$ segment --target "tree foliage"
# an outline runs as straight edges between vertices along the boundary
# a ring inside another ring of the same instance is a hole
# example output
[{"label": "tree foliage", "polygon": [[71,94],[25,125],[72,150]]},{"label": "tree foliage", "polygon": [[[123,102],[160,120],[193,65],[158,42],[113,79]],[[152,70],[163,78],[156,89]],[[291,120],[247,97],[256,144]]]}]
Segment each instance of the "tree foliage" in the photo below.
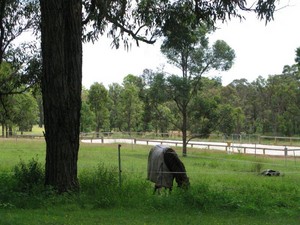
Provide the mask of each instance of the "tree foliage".
[{"label": "tree foliage", "polygon": [[100,130],[104,131],[109,129],[109,119],[108,102],[109,104],[108,92],[104,86],[103,84],[98,83],[94,83],[90,88],[88,96],[88,102],[91,108],[91,109],[95,116],[95,120],[94,122],[96,126],[96,132],[100,132]]},{"label": "tree foliage", "polygon": [[13,124],[17,125],[20,132],[23,133],[23,131],[31,131],[33,126],[37,123],[38,117],[38,110],[37,103],[35,99],[31,93],[23,93],[25,94],[17,95],[13,96],[14,101],[13,108],[13,114],[12,112],[13,118]]},{"label": "tree foliage", "polygon": [[109,88],[108,92],[111,100],[109,105],[110,119],[111,130],[123,131],[121,130],[123,129],[122,126],[123,122],[121,106],[121,92],[123,91],[123,87],[120,84],[114,83],[109,86]]},{"label": "tree foliage", "polygon": [[80,132],[84,133],[91,132],[95,131],[95,116],[94,112],[91,109],[91,107],[88,101],[89,90],[83,87],[82,92],[82,98],[81,115],[80,128]]},{"label": "tree foliage", "polygon": [[195,29],[180,29],[182,28],[186,28],[185,19],[181,24],[176,20],[173,21],[168,30],[163,44],[161,50],[167,57],[169,61],[181,70],[182,76],[172,75],[167,78],[168,95],[176,104],[176,111],[178,115],[175,126],[182,132],[183,144],[183,155],[186,155],[187,147],[187,131],[191,129],[190,121],[191,111],[190,102],[197,94],[201,87],[201,83],[202,75],[213,69],[220,70],[227,70],[231,68],[235,55],[234,50],[229,47],[225,41],[216,41],[212,47],[209,46],[209,41],[207,37],[209,30],[205,25],[194,25]]},{"label": "tree foliage", "polygon": [[135,2],[122,0],[118,1],[111,1],[86,0],[82,1],[83,9],[84,41],[96,41],[100,35],[106,33],[113,38],[113,45],[119,48],[122,41],[126,48],[130,47],[130,41],[129,37],[134,39],[138,46],[139,42],[154,43],[158,37],[165,35],[168,30],[177,20],[179,24],[184,24],[185,26],[181,26],[182,30],[192,30],[195,24],[202,23],[206,24],[210,27],[214,28],[216,21],[220,20],[224,22],[234,17],[244,19],[243,11],[252,12],[258,15],[259,19],[262,19],[268,22],[273,19],[273,14],[276,8],[276,4],[275,0],[260,0],[252,5],[247,4],[248,1],[244,0],[227,1],[229,0],[213,1],[208,0],[202,1],[197,0],[193,1],[188,0],[180,1],[165,1],[139,0]]},{"label": "tree foliage", "polygon": [[39,17],[38,10],[38,1],[34,0],[26,0],[22,1],[18,0],[4,0],[0,2],[0,60],[0,64],[3,60],[7,60],[7,57],[11,57],[6,53],[11,51],[14,47],[13,42],[20,36],[25,32],[30,31],[37,30],[38,28]]},{"label": "tree foliage", "polygon": [[130,82],[126,82],[126,78],[125,77],[124,88],[120,94],[121,110],[121,114],[123,119],[123,123],[122,126],[123,130],[128,132],[135,131],[140,131],[142,128],[141,123],[142,125],[143,105],[143,104],[139,96],[139,89],[135,84]]},{"label": "tree foliage", "polygon": [[39,55],[35,52],[36,46],[36,42],[22,42],[18,45],[16,45],[18,38],[26,32],[33,32],[38,30],[39,8],[37,0],[25,0],[27,1],[12,0],[0,1],[0,65],[4,62],[10,64],[12,69],[11,73],[7,75],[7,79],[1,79],[0,86],[9,86],[9,89],[0,91],[0,96],[6,94],[17,93],[15,92],[21,93],[20,87],[21,85],[24,91],[24,85],[31,85],[35,82],[37,77],[31,73],[27,73],[32,66],[33,62]]}]

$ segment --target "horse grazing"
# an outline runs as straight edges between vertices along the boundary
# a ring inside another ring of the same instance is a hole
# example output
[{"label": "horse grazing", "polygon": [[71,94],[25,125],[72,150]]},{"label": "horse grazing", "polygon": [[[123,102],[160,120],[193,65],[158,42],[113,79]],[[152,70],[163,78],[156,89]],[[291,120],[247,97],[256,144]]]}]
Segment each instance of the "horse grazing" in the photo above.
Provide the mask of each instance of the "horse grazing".
[{"label": "horse grazing", "polygon": [[159,191],[163,186],[171,192],[172,190],[174,177],[178,187],[186,189],[189,187],[189,179],[187,176],[185,167],[174,150],[168,146],[156,145],[150,151],[148,157],[147,179],[155,183],[154,192]]}]

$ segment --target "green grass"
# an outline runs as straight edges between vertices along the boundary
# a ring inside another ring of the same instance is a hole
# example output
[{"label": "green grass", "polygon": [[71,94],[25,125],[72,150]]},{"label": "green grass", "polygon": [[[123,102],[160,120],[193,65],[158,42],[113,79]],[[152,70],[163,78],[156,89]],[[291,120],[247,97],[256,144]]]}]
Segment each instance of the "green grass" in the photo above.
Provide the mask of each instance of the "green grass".
[{"label": "green grass", "polygon": [[[188,157],[181,158],[185,165],[190,178],[191,186],[187,193],[175,187],[172,193],[164,192],[160,196],[152,194],[153,184],[146,180],[147,158],[150,146],[128,145],[122,144],[121,150],[122,180],[122,188],[119,187],[118,170],[118,144],[81,144],[78,163],[81,192],[77,194],[56,195],[52,189],[44,189],[38,185],[31,190],[20,188],[26,181],[15,178],[13,169],[16,165],[20,165],[20,160],[27,163],[36,160],[43,164],[45,157],[45,144],[43,140],[0,139],[0,224],[6,225],[11,224],[17,225],[34,224],[48,225],[91,224],[246,224],[300,224],[300,175],[299,171],[300,161],[292,159],[286,159],[278,157],[263,157],[239,154],[228,154],[218,151],[192,149],[188,150]],[[279,177],[265,177],[258,175],[260,171],[268,168],[278,170],[283,174]],[[176,148],[177,153],[181,155],[180,149]]]},{"label": "green grass", "polygon": [[0,172],[6,171],[11,171],[12,167],[16,165],[20,160],[21,159],[25,161],[27,161],[33,157],[38,156],[42,162],[43,159],[44,161],[45,155],[45,143],[43,140],[23,139],[10,139],[0,138]]},{"label": "green grass", "polygon": [[[203,213],[200,211],[178,211],[169,212],[166,210],[160,212],[151,209],[147,210],[141,210],[134,208],[100,209],[90,209],[64,208],[58,208],[46,210],[24,210],[21,215],[18,210],[12,210],[8,213],[3,214],[0,220],[0,224],[5,225],[88,225],[110,225],[114,224],[127,225],[151,225],[155,224],[174,225],[194,224],[199,225],[203,224],[206,225],[211,224],[216,225],[220,224],[225,225],[239,224],[246,225],[278,225],[299,224],[299,219],[288,216],[284,216],[280,217],[276,216],[261,215],[257,216],[249,215],[242,215],[238,213],[218,212],[209,212]],[[0,210],[1,215],[4,210]]]}]

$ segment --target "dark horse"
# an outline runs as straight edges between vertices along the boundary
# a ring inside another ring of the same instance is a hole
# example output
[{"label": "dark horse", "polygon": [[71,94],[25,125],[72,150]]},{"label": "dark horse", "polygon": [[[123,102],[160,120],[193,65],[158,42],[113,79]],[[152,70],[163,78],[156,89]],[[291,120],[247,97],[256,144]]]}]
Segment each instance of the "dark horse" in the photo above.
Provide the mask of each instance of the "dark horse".
[{"label": "dark horse", "polygon": [[167,146],[157,145],[150,149],[148,158],[148,162],[147,179],[155,183],[154,193],[159,190],[163,187],[167,188],[171,191],[173,186],[173,182],[174,178],[179,187],[187,189],[189,185],[189,179],[187,176],[185,167],[174,150]]}]

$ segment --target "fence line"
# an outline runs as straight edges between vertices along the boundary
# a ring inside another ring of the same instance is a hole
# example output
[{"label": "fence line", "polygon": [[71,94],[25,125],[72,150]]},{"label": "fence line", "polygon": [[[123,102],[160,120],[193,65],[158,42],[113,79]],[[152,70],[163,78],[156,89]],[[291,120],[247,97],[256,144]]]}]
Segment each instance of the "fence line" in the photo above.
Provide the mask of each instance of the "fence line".
[{"label": "fence line", "polygon": [[[232,141],[222,142],[216,142],[192,141],[188,143],[187,147],[194,148],[201,148],[217,150],[222,150],[228,153],[239,153],[259,155],[273,155],[282,156],[286,157],[291,156],[295,157],[300,156],[300,147],[281,145],[283,146],[277,146],[257,144],[250,144],[232,143]],[[109,132],[105,132],[101,133],[87,133],[89,134],[81,133],[81,142],[100,143],[128,143],[145,145],[155,145],[157,144],[175,146],[177,147],[182,146],[182,141],[174,140],[159,140],[140,138],[113,138],[111,137],[113,133]],[[14,136],[15,139],[23,138],[40,139],[45,137],[42,135],[34,135],[36,134],[28,135],[24,134]],[[274,138],[274,140],[282,139],[285,137],[280,137],[260,136],[265,139]],[[299,140],[299,138],[290,138],[290,140]],[[106,136],[100,136],[100,134],[104,134]]]},{"label": "fence line", "polygon": [[[252,154],[254,150],[255,155],[260,153],[257,151],[260,151],[262,155],[267,155],[268,151],[273,151],[281,153],[284,157],[293,156],[296,160],[296,152],[300,155],[300,148],[295,148],[284,146],[277,146],[277,148],[267,146],[261,147],[255,143],[254,146],[250,146],[248,143],[247,146],[229,142],[225,143],[195,142],[190,142],[187,147],[196,148],[204,148],[210,150],[222,150],[227,152],[228,154],[233,153],[237,153]],[[92,139],[84,139],[81,141],[88,143],[120,143],[139,144],[144,145],[142,144],[151,145],[156,144],[169,145],[178,146],[176,147],[182,146],[182,141],[162,140],[158,140],[135,138],[120,138],[116,139],[108,138],[101,137],[100,139],[90,138]],[[40,138],[45,137],[40,135],[20,135],[20,137],[17,136],[16,138],[23,138],[27,137],[32,138]],[[256,163],[256,162],[227,159],[211,158],[217,160],[226,160],[235,162],[239,162]],[[233,172],[225,172],[233,174],[239,173],[258,173],[254,171],[241,171],[239,172],[235,171]],[[187,173],[209,173],[207,172],[197,172],[191,171]],[[129,173],[141,173],[139,172],[134,172],[125,170],[124,172]],[[266,163],[258,162],[261,164],[277,165],[272,163]],[[299,174],[297,172],[285,172],[286,174],[291,173]],[[291,151],[295,155],[290,155]],[[207,158],[202,156],[198,158]],[[214,174],[217,172],[208,172]],[[219,173],[224,173],[223,171]],[[121,171],[121,168],[118,169]]]},{"label": "fence line", "polygon": [[[300,148],[297,148],[289,146],[274,146],[251,144],[233,144],[230,142],[225,143],[211,142],[190,142],[187,146],[191,148],[204,148],[210,150],[210,149],[215,150],[222,150],[228,153],[239,153],[259,155],[269,155],[282,156],[286,157],[291,156],[293,157],[300,156]],[[129,138],[120,138],[116,139],[108,138],[101,137],[100,139],[83,139],[82,142],[89,143],[122,143],[133,144],[150,145],[154,145],[159,144],[179,147],[182,146],[182,141],[162,140],[145,139]]]},{"label": "fence line", "polygon": [[[262,144],[267,142],[268,144],[271,142],[275,145],[282,143],[285,145],[296,146],[298,145],[300,148],[300,137],[292,137],[270,136],[262,136],[255,134],[233,134],[228,136],[221,134],[212,134],[207,138],[198,138],[198,141],[218,142],[247,143],[253,143]],[[177,139],[183,137],[178,132],[174,133],[174,132],[165,133],[147,132],[92,132],[88,133],[80,132],[80,139],[88,139],[86,138],[94,139],[98,139],[102,137],[107,138],[132,138],[153,139],[157,138],[166,139]],[[29,134],[27,133],[21,134],[17,132],[10,137],[15,138],[44,138],[44,134]],[[198,137],[202,136],[199,134],[193,134],[190,136]]]},{"label": "fence line", "polygon": [[[274,136],[270,136],[255,134],[244,134],[246,133],[236,134],[227,135],[216,133],[212,133],[206,138],[199,138],[202,139],[211,140],[234,141],[251,142],[256,143],[260,143],[260,145],[263,140],[274,141],[274,143],[276,143],[280,141],[285,141],[289,143],[291,143],[294,141],[298,141],[299,146],[300,144],[300,137],[292,137]],[[118,132],[92,132],[86,133],[82,132],[81,135],[82,137],[86,136],[93,137],[98,137],[98,138],[102,136],[107,137],[111,137],[116,136],[124,138],[125,137],[129,138],[134,137],[142,137],[147,138],[151,137],[151,138],[155,137],[168,138],[182,138],[181,132],[174,132],[172,131],[168,133],[146,132],[122,132],[116,131]],[[190,137],[200,137],[203,135],[199,134],[189,134]]]}]

